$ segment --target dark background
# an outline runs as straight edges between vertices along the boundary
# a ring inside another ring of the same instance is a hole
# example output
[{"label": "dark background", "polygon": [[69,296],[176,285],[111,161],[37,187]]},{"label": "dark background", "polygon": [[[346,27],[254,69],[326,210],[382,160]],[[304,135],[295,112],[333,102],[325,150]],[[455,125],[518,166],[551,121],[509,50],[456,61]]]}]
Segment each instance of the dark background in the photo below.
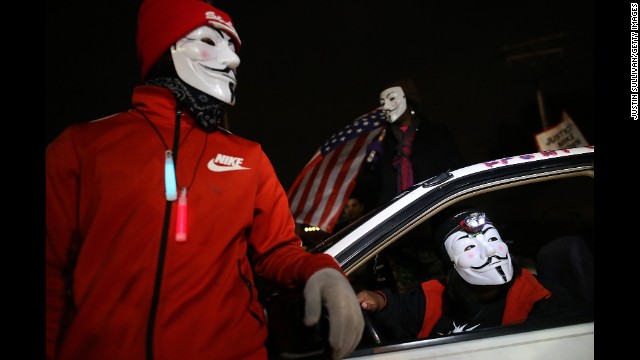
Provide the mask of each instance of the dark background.
[{"label": "dark background", "polygon": [[[561,110],[567,110],[590,144],[595,144],[594,53],[595,4],[593,0],[453,1],[244,1],[217,1],[217,6],[230,14],[242,41],[236,106],[228,111],[230,130],[239,135],[261,143],[286,190],[321,143],[334,132],[378,105],[378,93],[395,80],[411,76],[417,85],[424,113],[434,121],[448,124],[468,164],[537,151],[533,136],[542,129],[535,91],[542,88],[549,125],[558,123]],[[140,1],[126,0],[91,2],[73,0],[46,4],[46,138],[47,144],[68,125],[100,118],[129,108],[132,89],[140,80],[135,45],[136,19]],[[525,61],[507,61],[508,56],[555,49],[545,56],[529,58]],[[627,5],[620,19],[628,24],[629,9]],[[509,51],[505,50],[523,42],[530,45]]]}]

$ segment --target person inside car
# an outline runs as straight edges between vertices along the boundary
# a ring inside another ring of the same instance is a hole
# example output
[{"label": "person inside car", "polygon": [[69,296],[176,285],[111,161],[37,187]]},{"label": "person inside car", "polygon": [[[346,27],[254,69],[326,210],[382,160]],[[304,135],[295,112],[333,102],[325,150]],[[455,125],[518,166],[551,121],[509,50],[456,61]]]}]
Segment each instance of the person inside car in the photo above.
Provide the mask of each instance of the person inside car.
[{"label": "person inside car", "polygon": [[333,233],[336,233],[345,227],[354,222],[361,217],[364,213],[364,205],[358,196],[352,193],[349,197],[344,207],[341,215],[333,230]]},{"label": "person inside car", "polygon": [[435,232],[433,239],[447,270],[445,278],[429,280],[403,294],[398,294],[386,289],[360,291],[357,296],[362,308],[370,312],[374,321],[386,336],[397,339],[435,337],[502,325],[522,323],[529,320],[564,314],[585,312],[587,308],[559,284],[539,278],[520,266],[510,253],[507,245],[486,213],[475,209],[463,209],[444,216],[444,221]]},{"label": "person inside car", "polygon": [[70,126],[48,145],[46,152],[46,359],[267,359],[268,321],[259,299],[255,277],[259,276],[284,287],[300,287],[304,292],[304,325],[317,325],[325,307],[328,314],[330,351],[334,359],[340,359],[357,347],[365,324],[355,293],[338,263],[330,255],[308,253],[295,233],[285,191],[261,146],[222,128],[226,107],[234,105],[240,40],[230,16],[207,1],[193,0],[144,0],[138,12],[137,48],[141,64],[142,83],[134,88],[131,108],[99,120]]}]

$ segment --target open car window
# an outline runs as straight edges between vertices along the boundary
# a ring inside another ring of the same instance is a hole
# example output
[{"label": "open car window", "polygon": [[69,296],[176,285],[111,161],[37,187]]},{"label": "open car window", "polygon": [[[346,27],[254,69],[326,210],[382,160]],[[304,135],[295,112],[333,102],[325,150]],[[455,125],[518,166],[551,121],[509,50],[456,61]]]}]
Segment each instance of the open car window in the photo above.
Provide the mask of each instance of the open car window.
[{"label": "open car window", "polygon": [[[419,341],[415,338],[396,338],[373,320],[369,320],[375,328],[373,335],[370,329],[366,329],[361,343],[354,356],[366,354],[398,351],[398,346],[421,347],[435,346],[445,341],[463,341],[480,337],[502,336],[506,333],[539,330],[593,321],[593,313],[588,310],[593,303],[594,193],[593,172],[587,171],[566,176],[552,177],[542,179],[515,181],[508,186],[498,187],[453,198],[441,206],[441,211],[450,206],[462,208],[476,208],[487,212],[509,248],[510,253],[522,266],[538,276],[560,283],[586,306],[586,311],[578,316],[557,317],[514,326],[504,329],[470,331],[463,337],[457,334],[431,341]],[[413,223],[392,241],[385,243],[364,261],[359,261],[350,268],[349,277],[356,291],[366,288],[372,290],[391,287],[395,292],[404,293],[430,279],[444,278],[445,268],[436,254],[431,237],[438,225],[438,215],[417,217]]]}]

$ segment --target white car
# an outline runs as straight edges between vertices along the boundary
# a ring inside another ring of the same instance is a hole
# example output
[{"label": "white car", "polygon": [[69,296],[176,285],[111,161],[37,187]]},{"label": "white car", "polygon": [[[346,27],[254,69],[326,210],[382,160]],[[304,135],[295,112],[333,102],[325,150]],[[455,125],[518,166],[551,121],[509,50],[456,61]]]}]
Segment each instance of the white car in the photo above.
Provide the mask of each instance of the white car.
[{"label": "white car", "polygon": [[[380,253],[386,257],[398,291],[438,276],[438,260],[430,256],[429,239],[438,213],[451,206],[477,208],[486,211],[509,246],[510,252],[521,264],[540,276],[559,282],[590,306],[593,302],[594,146],[583,147],[526,154],[489,161],[444,173],[413,186],[385,205],[367,214],[348,227],[331,236],[311,251],[328,253],[336,259],[348,276],[354,289],[369,288],[375,283],[374,267]],[[594,359],[594,320],[592,310],[578,316],[565,316],[513,325],[464,332],[428,339],[389,339],[365,312],[366,327],[360,345],[347,357],[355,359],[466,359],[545,359]],[[267,344],[273,359],[297,358],[314,359],[329,358],[326,320],[314,328],[306,328],[301,322],[302,301],[299,289],[270,289],[263,298],[270,324],[270,337]]]}]

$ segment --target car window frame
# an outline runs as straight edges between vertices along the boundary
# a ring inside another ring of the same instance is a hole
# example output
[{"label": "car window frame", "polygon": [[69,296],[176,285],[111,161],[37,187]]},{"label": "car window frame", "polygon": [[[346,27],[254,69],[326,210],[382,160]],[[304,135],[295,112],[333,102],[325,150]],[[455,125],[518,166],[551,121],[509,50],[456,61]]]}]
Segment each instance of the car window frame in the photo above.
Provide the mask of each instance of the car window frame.
[{"label": "car window frame", "polygon": [[[367,214],[354,223],[321,243],[314,251],[329,253],[339,262],[348,277],[356,272],[358,268],[413,229],[455,203],[487,193],[534,183],[538,183],[571,177],[585,176],[594,179],[594,151],[564,157],[548,158],[541,161],[529,162],[496,168],[486,172],[481,172],[455,177],[455,172],[446,172],[416,185],[394,198],[390,203]],[[370,345],[360,346],[349,357],[406,350],[464,341],[556,328],[574,325],[593,323],[593,315],[581,315],[560,320],[556,319],[545,321],[539,320],[534,323],[501,326],[431,339],[402,340]],[[377,225],[367,228],[368,223],[395,204],[400,203],[419,188],[431,190],[406,203],[396,212]],[[360,238],[339,251],[331,253],[332,246],[360,229]]]}]

